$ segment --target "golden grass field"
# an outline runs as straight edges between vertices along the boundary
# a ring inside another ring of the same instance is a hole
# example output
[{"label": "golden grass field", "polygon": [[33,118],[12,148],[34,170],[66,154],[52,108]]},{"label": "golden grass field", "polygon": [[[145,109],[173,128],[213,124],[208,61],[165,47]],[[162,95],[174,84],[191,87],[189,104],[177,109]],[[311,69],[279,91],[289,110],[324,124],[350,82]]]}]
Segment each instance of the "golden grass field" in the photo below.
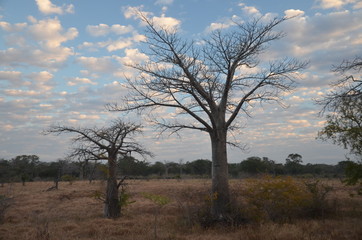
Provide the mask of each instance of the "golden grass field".
[{"label": "golden grass field", "polygon": [[[197,224],[187,224],[193,205],[203,201],[211,184],[209,180],[128,180],[127,190],[135,202],[123,209],[121,218],[115,220],[103,218],[103,203],[93,197],[95,191],[104,191],[105,181],[96,181],[90,184],[86,181],[77,181],[72,184],[61,182],[58,190],[45,191],[54,184],[50,182],[34,182],[28,183],[24,186],[20,183],[5,184],[4,187],[0,187],[0,195],[5,195],[13,198],[13,202],[4,215],[4,221],[0,226],[0,240],[36,240],[49,239],[53,240],[80,239],[112,240],[117,239],[129,240],[154,239],[197,239],[214,240],[218,239],[263,240],[292,240],[296,239],[315,240],[325,240],[330,239],[343,240],[362,239],[362,196],[351,197],[348,193],[352,190],[342,185],[338,180],[324,180],[328,185],[333,186],[333,190],[330,194],[330,198],[335,198],[338,203],[338,210],[335,216],[317,219],[300,219],[285,223],[276,223],[269,221],[243,225],[236,227],[225,227],[219,226],[207,229],[203,228]],[[144,197],[144,193],[150,193],[168,197],[172,201],[160,209],[156,204]],[[236,193],[248,182],[244,180],[231,180],[232,193]],[[157,210],[161,211],[155,225],[155,214]]]}]

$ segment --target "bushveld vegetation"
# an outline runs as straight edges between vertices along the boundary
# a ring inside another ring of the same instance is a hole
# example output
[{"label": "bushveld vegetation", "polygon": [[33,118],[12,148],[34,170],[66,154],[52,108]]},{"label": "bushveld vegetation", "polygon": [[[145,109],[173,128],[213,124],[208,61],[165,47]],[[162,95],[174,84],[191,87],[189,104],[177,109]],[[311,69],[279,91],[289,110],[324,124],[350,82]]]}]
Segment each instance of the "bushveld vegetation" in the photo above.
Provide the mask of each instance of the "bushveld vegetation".
[{"label": "bushveld vegetation", "polygon": [[[96,179],[105,179],[107,175],[107,166],[105,161],[83,161],[59,160],[56,162],[41,162],[38,157],[33,155],[23,155],[17,156],[9,160],[0,159],[0,184],[4,183],[24,181],[24,183],[34,181],[45,180],[49,181],[57,179],[72,182],[76,177],[80,180],[87,179],[90,181]],[[266,157],[250,157],[238,163],[229,163],[229,176],[233,178],[252,176],[256,174],[285,175],[295,175],[301,177],[335,177],[339,178],[344,177],[345,169],[355,169],[359,172],[359,165],[350,161],[342,161],[335,165],[321,164],[302,164],[302,162],[288,160],[283,164],[270,159]],[[193,161],[183,162],[160,162],[150,163],[146,161],[142,161],[130,156],[118,158],[117,164],[119,175],[134,178],[196,178],[209,178],[211,174],[211,161],[206,159],[198,159]],[[358,181],[360,177],[354,173],[350,175],[356,175],[353,179]]]},{"label": "bushveld vegetation", "polygon": [[230,218],[231,224],[213,226],[208,224],[208,208],[214,195],[209,194],[210,179],[178,179],[128,180],[124,187],[129,197],[120,219],[108,219],[103,217],[103,204],[95,196],[97,192],[104,192],[106,180],[98,180],[91,183],[87,181],[59,182],[59,188],[55,191],[46,191],[53,182],[31,182],[23,186],[21,182],[6,184],[0,188],[0,195],[12,200],[4,213],[0,231],[0,240],[23,239],[108,239],[247,239],[359,239],[362,235],[362,196],[351,197],[354,187],[346,186],[338,180],[319,180],[264,176],[245,179],[235,179],[230,181],[233,214]]}]

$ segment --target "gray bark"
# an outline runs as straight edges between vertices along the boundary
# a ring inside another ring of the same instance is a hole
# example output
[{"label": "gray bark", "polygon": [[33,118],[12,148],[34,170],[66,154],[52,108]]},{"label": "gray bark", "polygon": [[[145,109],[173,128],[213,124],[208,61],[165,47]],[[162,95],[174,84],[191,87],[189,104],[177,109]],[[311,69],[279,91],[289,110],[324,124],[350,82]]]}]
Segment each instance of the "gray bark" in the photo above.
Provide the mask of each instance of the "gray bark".
[{"label": "gray bark", "polygon": [[212,217],[216,220],[225,220],[227,216],[228,208],[230,205],[230,198],[228,176],[227,148],[227,133],[225,129],[222,129],[210,134],[211,143],[212,149],[212,191],[211,200],[212,198],[211,213]]},{"label": "gray bark", "polygon": [[120,216],[121,210],[119,204],[119,197],[117,183],[117,170],[116,157],[109,157],[108,162],[108,171],[109,169],[107,184],[106,197],[104,209],[104,213],[105,217],[110,218],[117,218]]}]

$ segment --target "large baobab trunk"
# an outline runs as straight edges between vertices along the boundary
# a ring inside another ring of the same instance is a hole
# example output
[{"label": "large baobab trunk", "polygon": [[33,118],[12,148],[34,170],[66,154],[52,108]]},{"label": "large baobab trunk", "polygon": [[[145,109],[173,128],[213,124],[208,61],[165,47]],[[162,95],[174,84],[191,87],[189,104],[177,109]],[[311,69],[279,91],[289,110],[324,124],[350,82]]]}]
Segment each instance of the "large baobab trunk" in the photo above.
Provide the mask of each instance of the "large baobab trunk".
[{"label": "large baobab trunk", "polygon": [[110,156],[109,155],[108,164],[108,171],[109,169],[107,184],[106,197],[104,209],[104,213],[105,217],[112,218],[118,218],[120,215],[120,211],[118,191],[117,180],[117,168],[116,157]]},{"label": "large baobab trunk", "polygon": [[212,146],[212,193],[211,198],[212,200],[211,213],[214,220],[222,221],[226,219],[227,212],[230,202],[228,175],[227,151],[226,146],[226,131],[221,130],[214,133],[210,133],[211,142]]}]

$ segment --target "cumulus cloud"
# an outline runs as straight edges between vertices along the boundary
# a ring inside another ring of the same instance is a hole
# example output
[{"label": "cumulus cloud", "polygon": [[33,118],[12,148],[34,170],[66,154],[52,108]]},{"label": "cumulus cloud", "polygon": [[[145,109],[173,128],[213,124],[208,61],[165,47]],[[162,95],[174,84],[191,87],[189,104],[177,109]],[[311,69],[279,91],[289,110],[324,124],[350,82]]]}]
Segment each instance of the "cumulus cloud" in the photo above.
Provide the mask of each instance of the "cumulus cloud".
[{"label": "cumulus cloud", "polygon": [[8,82],[10,85],[15,86],[20,86],[22,82],[22,73],[18,71],[0,71],[0,81]]},{"label": "cumulus cloud", "polygon": [[314,76],[319,75],[318,80],[315,76],[311,79],[307,80],[308,84],[318,85],[322,85],[331,80],[330,76],[325,76],[325,79],[322,79],[326,73],[330,71],[331,66],[338,64],[344,59],[348,59],[353,58],[356,53],[362,51],[361,46],[356,41],[356,37],[362,30],[361,11],[339,11],[323,14],[319,13],[312,16],[306,16],[304,12],[292,9],[284,11],[286,16],[291,16],[297,12],[299,15],[283,23],[279,28],[288,35],[279,41],[274,42],[269,51],[268,56],[274,58],[279,58],[285,56],[293,56],[302,59],[309,60],[309,71],[319,71],[314,73]]},{"label": "cumulus cloud", "polygon": [[155,4],[158,5],[171,5],[173,2],[173,0],[156,0]]},{"label": "cumulus cloud", "polygon": [[258,9],[256,7],[252,6],[247,6],[246,4],[242,3],[239,4],[239,5],[241,8],[244,14],[251,16],[258,17],[260,17],[262,15]]},{"label": "cumulus cloud", "polygon": [[[181,21],[177,19],[172,17],[167,17],[164,12],[159,17],[154,15],[153,13],[144,11],[141,10],[143,6],[138,6],[140,7],[128,7],[123,10],[125,18],[129,19],[130,18],[141,20],[141,18],[140,14],[145,17],[152,21],[154,23],[155,27],[162,28],[168,30],[174,30],[180,27],[181,23]],[[145,25],[146,24],[141,21],[141,24]]]},{"label": "cumulus cloud", "polygon": [[36,2],[38,6],[39,11],[46,15],[55,14],[61,14],[59,15],[66,13],[74,13],[74,5],[70,4],[68,5],[64,5],[60,7],[54,4],[49,0],[36,0]]},{"label": "cumulus cloud", "polygon": [[106,24],[99,24],[97,25],[88,25],[86,29],[90,35],[97,37],[101,36],[105,36],[111,33],[113,33],[119,35],[125,34],[133,31],[133,27],[129,25],[128,26],[124,26],[119,24],[115,24],[111,26],[110,26]]},{"label": "cumulus cloud", "polygon": [[300,17],[304,15],[305,13],[304,11],[297,9],[289,9],[285,11],[284,10],[285,16],[285,17],[289,18],[294,17],[298,17],[296,16]]},{"label": "cumulus cloud", "polygon": [[116,51],[119,50],[124,49],[131,46],[135,43],[137,43],[145,40],[147,38],[143,35],[135,33],[134,31],[133,36],[124,38],[121,37],[117,39],[110,39],[106,41],[96,42],[85,42],[78,46],[79,49],[87,49],[91,51],[98,51],[98,48],[105,48],[110,52]]},{"label": "cumulus cloud", "polygon": [[[4,30],[12,32],[4,37],[14,41],[6,41],[9,47],[6,49],[0,50],[0,64],[4,66],[10,66],[14,67],[20,65],[26,65],[51,68],[56,69],[60,67],[68,58],[70,56],[74,54],[73,50],[71,48],[62,46],[63,43],[74,39],[78,36],[78,32],[76,28],[63,29],[63,28],[58,18],[51,18],[40,20],[38,20],[30,16],[28,19],[31,24],[23,24],[25,23],[18,24],[2,23],[2,26],[6,26]],[[23,31],[14,31],[20,28]]]},{"label": "cumulus cloud", "polygon": [[88,57],[80,56],[82,57],[78,57],[76,61],[88,70],[88,71],[93,72],[97,72],[105,74],[109,74],[114,72],[121,66],[115,60],[120,57],[116,56],[112,56],[98,57],[100,58],[94,57]]},{"label": "cumulus cloud", "polygon": [[28,78],[32,80],[32,84],[29,87],[41,93],[50,93],[50,92],[54,87],[55,84],[52,80],[54,76],[50,73],[46,71],[42,71],[40,72],[32,73],[28,75]]},{"label": "cumulus cloud", "polygon": [[175,29],[181,24],[180,20],[177,19],[172,17],[166,17],[165,14],[162,14],[160,17],[154,16],[152,19],[154,23],[158,26],[162,28],[172,30],[170,29]]},{"label": "cumulus cloud", "polygon": [[55,48],[60,46],[63,42],[74,39],[78,36],[78,32],[76,28],[70,28],[66,31],[64,31],[60,22],[58,18],[48,19],[43,20],[35,21],[33,25],[29,26],[28,31],[31,37],[35,40],[45,42],[45,47],[50,48]]},{"label": "cumulus cloud", "polygon": [[91,79],[83,77],[84,78],[78,77],[73,77],[75,78],[70,78],[70,80],[66,83],[70,86],[74,86],[80,84],[86,84],[97,85],[97,83],[92,81]]},{"label": "cumulus cloud", "polygon": [[126,49],[125,52],[125,57],[122,57],[120,60],[121,63],[125,65],[130,65],[139,63],[147,61],[149,57],[146,54],[142,53],[137,49]]},{"label": "cumulus cloud", "polygon": [[239,17],[240,16],[234,15],[230,18],[226,18],[219,20],[221,21],[211,23],[207,28],[206,26],[205,32],[208,33],[213,31],[222,29],[226,29],[235,25],[236,22],[241,23],[244,21]]}]

